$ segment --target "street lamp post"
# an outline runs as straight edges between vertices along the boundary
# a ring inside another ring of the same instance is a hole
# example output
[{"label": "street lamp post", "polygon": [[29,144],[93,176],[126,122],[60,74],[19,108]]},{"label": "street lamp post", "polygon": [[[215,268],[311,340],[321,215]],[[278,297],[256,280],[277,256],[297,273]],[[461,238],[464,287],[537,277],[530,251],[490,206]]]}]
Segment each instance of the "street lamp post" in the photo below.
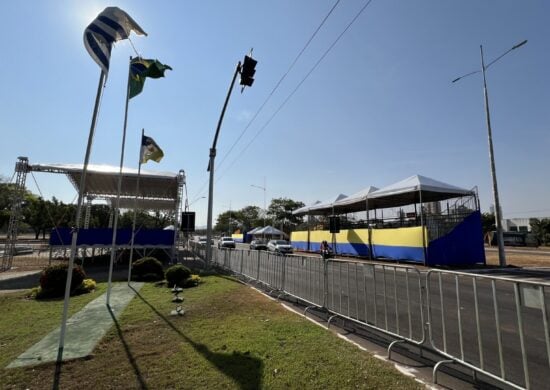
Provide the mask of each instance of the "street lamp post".
[{"label": "street lamp post", "polygon": [[252,184],[250,185],[253,187],[263,190],[263,195],[265,196],[263,197],[264,203],[264,209],[263,222],[264,228],[266,225],[266,216],[267,212],[266,205],[266,179],[264,175],[264,183],[263,187],[261,186],[256,185]]},{"label": "street lamp post", "polygon": [[506,266],[506,260],[504,246],[501,209],[497,181],[495,163],[493,146],[491,122],[490,118],[488,92],[486,78],[486,71],[488,68],[510,52],[524,45],[527,41],[527,39],[514,46],[491,62],[486,67],[484,60],[483,49],[480,44],[481,67],[480,71],[471,72],[455,79],[451,82],[456,82],[465,77],[482,72],[483,80],[484,100],[488,138],[489,154],[493,196],[495,207],[495,222],[497,231],[497,235],[499,259],[499,264],[502,268]]}]

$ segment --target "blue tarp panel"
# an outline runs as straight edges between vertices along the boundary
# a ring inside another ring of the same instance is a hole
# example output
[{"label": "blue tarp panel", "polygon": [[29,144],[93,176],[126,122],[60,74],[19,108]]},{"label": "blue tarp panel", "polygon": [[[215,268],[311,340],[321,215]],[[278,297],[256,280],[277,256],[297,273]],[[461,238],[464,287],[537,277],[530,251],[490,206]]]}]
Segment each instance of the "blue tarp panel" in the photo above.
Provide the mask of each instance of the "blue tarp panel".
[{"label": "blue tarp panel", "polygon": [[476,211],[467,217],[448,234],[430,242],[428,246],[428,258],[427,265],[452,265],[456,266],[480,264],[485,264],[485,254],[480,212]]},{"label": "blue tarp panel", "polygon": [[[142,229],[137,232],[133,243],[138,246],[172,246],[174,243],[174,230],[150,229]],[[85,246],[102,245],[109,246],[112,242],[113,229],[109,228],[96,228],[92,229],[80,229],[78,235],[77,246]],[[58,228],[53,230],[50,235],[50,245],[55,246],[67,246],[71,245],[71,228]],[[131,237],[131,229],[118,229],[117,234],[117,245],[130,245]]]}]

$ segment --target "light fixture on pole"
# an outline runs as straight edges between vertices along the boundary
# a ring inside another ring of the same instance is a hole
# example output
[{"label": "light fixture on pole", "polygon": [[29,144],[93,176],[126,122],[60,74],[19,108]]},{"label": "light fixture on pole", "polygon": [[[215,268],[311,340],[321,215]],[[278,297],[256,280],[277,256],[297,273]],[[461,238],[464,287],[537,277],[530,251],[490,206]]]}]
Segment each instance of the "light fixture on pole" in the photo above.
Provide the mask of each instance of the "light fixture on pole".
[{"label": "light fixture on pole", "polygon": [[203,196],[196,198],[187,205],[186,206],[187,208],[196,202],[202,199],[205,199],[206,197],[207,196]]},{"label": "light fixture on pole", "polygon": [[264,176],[264,187],[252,184],[249,186],[254,187],[263,190],[264,200],[264,209],[263,222],[264,228],[266,225],[266,216],[267,212],[266,203],[266,180]]},{"label": "light fixture on pole", "polygon": [[245,57],[243,67],[240,61],[238,62],[225,100],[217,126],[212,146],[210,149],[208,169],[209,175],[209,188],[208,203],[207,226],[206,266],[206,268],[209,268],[211,262],[212,254],[211,239],[212,241],[212,224],[213,202],[214,170],[215,165],[216,147],[224,115],[233,89],[237,74],[241,74],[240,84],[244,87],[253,85],[254,80],[255,68],[257,61],[252,59],[251,54]]},{"label": "light fixture on pole", "polygon": [[488,94],[486,78],[486,70],[495,63],[507,54],[527,43],[526,39],[511,48],[492,61],[487,65],[485,65],[483,52],[483,48],[480,44],[481,70],[468,73],[453,80],[452,84],[468,76],[473,75],[478,73],[482,73],[483,77],[484,103],[485,105],[486,121],[488,134],[488,139],[489,153],[493,195],[495,206],[495,222],[497,231],[497,235],[499,259],[499,264],[502,268],[506,266],[506,260],[504,248],[501,209],[499,197],[494,156],[491,124],[489,108]]}]

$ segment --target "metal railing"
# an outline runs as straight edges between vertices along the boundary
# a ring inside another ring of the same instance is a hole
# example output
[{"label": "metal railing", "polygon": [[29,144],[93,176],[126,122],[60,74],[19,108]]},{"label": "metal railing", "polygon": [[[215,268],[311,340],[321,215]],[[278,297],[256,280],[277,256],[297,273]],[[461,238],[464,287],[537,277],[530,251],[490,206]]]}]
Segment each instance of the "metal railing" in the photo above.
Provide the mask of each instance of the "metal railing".
[{"label": "metal railing", "polygon": [[[480,373],[515,388],[537,389],[547,387],[546,379],[550,374],[550,337],[547,308],[550,302],[550,284],[490,275],[432,269],[424,273],[411,266],[367,263],[358,261],[332,259],[326,261],[316,256],[280,255],[263,251],[213,249],[213,263],[219,266],[258,282],[275,291],[299,299],[309,305],[305,312],[314,307],[321,308],[328,313],[328,327],[334,318],[343,318],[389,335],[396,339],[388,346],[388,356],[396,343],[405,342],[422,348],[426,346],[448,359],[434,364],[433,379],[437,384],[437,373],[444,363],[458,363],[476,373]],[[195,247],[193,252],[200,256],[204,253],[203,248]]]},{"label": "metal railing", "polygon": [[[437,270],[429,270],[426,275],[429,338],[432,348],[451,360],[439,362],[434,368],[434,382],[437,383],[437,372],[441,364],[449,362],[458,362],[473,370],[505,383],[514,388],[542,388],[547,387],[546,379],[550,373],[550,338],[547,313],[548,296],[545,291],[550,288],[550,284],[493,276],[468,273]],[[535,377],[531,372],[539,372]]]},{"label": "metal railing", "polygon": [[[221,249],[212,247],[212,262],[216,265],[261,283],[272,289],[296,298],[310,305],[306,309],[317,307],[324,309],[330,314],[328,326],[334,318],[339,317],[356,322],[398,338],[398,342],[406,341],[419,346],[423,344],[425,339],[424,316],[421,275],[415,267],[396,265],[370,264],[355,261],[331,260],[326,261],[316,256],[281,255],[264,251]],[[200,257],[205,251],[201,246],[194,246],[194,252]],[[388,355],[392,352],[393,342],[388,348]]]},{"label": "metal railing", "polygon": [[[421,346],[425,340],[424,315],[424,307],[422,293],[422,280],[420,272],[415,267],[395,265],[376,264],[352,261],[330,260],[327,264],[327,281],[328,287],[327,308],[337,315],[352,320],[390,335],[400,340]],[[388,348],[388,354],[392,352],[393,342]]]}]

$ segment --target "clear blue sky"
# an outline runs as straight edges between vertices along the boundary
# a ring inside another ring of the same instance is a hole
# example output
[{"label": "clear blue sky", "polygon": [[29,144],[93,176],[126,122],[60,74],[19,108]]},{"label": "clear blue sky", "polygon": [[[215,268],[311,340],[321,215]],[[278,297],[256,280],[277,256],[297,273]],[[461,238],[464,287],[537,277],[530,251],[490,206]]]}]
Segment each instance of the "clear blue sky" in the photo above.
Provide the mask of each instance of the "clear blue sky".
[{"label": "clear blue sky", "polygon": [[[542,0],[387,1],[374,0],[268,125],[264,125],[366,2],[342,0],[306,51],[224,162],[219,164],[336,0],[226,1],[52,1],[7,1],[1,6],[4,17],[0,29],[4,67],[0,75],[0,128],[3,140],[0,158],[0,174],[10,179],[17,156],[28,156],[31,163],[82,163],[100,69],[83,47],[82,31],[105,6],[116,5],[128,12],[150,36],[131,36],[136,48],[145,58],[155,58],[174,67],[163,80],[148,80],[143,93],[130,102],[126,166],[136,167],[141,127],[164,149],[165,157],[160,164],[149,163],[143,168],[187,173],[190,200],[206,194],[208,152],[235,64],[253,47],[258,62],[255,85],[242,94],[234,90],[218,143],[214,214],[232,208],[263,204],[263,192],[249,185],[263,185],[264,175],[267,181],[267,198],[287,197],[308,203],[329,198],[338,193],[350,194],[370,185],[381,187],[417,173],[462,187],[479,186],[482,210],[488,210],[492,201],[481,75],[476,75],[451,85],[451,79],[480,68],[479,45],[483,43],[487,62],[526,38],[528,44],[506,56],[487,71],[499,185],[504,217],[550,215],[548,168],[550,164],[550,2]],[[126,41],[115,46],[92,153],[92,163],[119,164],[128,58],[135,53]],[[71,202],[76,192],[62,175],[35,174],[43,194]],[[193,205],[199,225],[205,224],[207,202],[204,198]],[[245,152],[246,144],[264,128]],[[28,189],[37,192],[31,176]]]}]

